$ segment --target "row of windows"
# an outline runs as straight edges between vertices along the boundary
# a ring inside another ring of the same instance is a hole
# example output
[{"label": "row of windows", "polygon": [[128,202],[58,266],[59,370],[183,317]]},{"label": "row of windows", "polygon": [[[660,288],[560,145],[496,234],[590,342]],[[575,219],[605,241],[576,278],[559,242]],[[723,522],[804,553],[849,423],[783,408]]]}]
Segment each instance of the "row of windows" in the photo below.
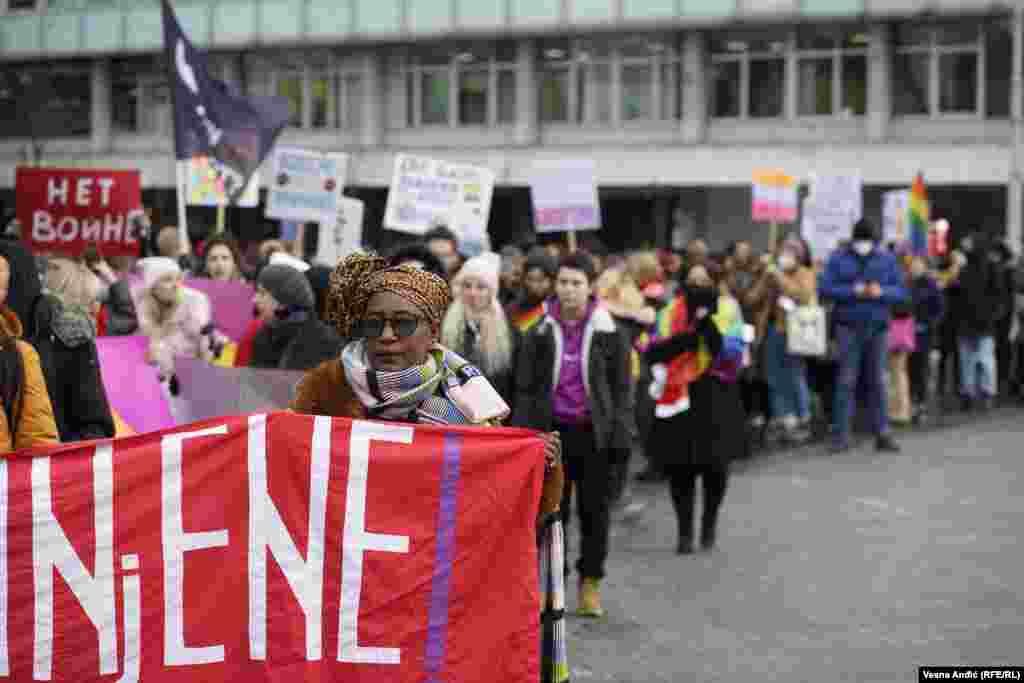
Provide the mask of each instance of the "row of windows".
[{"label": "row of windows", "polygon": [[[515,41],[461,43],[395,51],[386,61],[386,87],[405,91],[385,109],[390,126],[498,126],[517,121],[521,57],[532,57],[536,71],[538,114],[541,122],[606,125],[637,121],[678,120],[685,115],[682,39],[678,34],[651,34],[639,36],[538,41],[535,55],[521,55]],[[709,115],[714,118],[756,119],[825,116],[863,116],[868,108],[868,65],[871,43],[867,30],[857,25],[808,28],[722,31],[708,36],[705,72]],[[890,33],[892,113],[904,116],[966,115],[1008,118],[1013,49],[1009,19],[926,25],[897,25]],[[369,94],[362,62],[333,54],[231,56],[248,92],[285,96],[291,105],[293,127],[358,131],[364,124],[363,103]],[[25,126],[45,126],[60,115],[17,124],[17,111],[63,111],[77,120],[53,125],[53,131],[88,134],[90,92],[88,64],[56,71],[10,67],[0,71],[0,102],[1,136],[21,135]],[[170,102],[160,59],[114,60],[111,77],[113,127],[118,131],[159,132],[169,130]],[[225,58],[218,58],[217,68],[226,74]],[[34,104],[19,110],[17,99]],[[390,110],[397,106],[405,109],[399,116]]]}]

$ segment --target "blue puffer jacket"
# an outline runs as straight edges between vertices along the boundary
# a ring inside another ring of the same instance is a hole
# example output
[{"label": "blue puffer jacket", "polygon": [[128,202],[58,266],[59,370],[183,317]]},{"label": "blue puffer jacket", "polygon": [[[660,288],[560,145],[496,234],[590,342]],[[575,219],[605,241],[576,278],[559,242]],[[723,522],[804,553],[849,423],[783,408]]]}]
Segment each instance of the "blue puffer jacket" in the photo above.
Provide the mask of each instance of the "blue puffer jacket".
[{"label": "blue puffer jacket", "polygon": [[[839,249],[832,254],[819,281],[819,296],[835,303],[832,318],[833,323],[855,326],[867,325],[881,329],[888,326],[891,306],[907,303],[909,295],[904,283],[903,273],[894,255],[878,248],[866,257],[862,257],[847,247]],[[855,284],[877,282],[882,290],[880,299],[866,299],[858,297],[854,290]]]}]

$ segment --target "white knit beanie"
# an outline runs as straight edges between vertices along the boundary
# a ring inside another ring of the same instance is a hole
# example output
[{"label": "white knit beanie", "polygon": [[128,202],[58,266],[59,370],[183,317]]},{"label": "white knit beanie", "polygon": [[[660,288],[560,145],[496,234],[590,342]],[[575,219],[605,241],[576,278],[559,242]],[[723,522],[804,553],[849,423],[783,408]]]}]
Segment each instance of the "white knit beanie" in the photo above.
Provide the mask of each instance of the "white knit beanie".
[{"label": "white knit beanie", "polygon": [[501,264],[501,256],[493,252],[484,252],[467,260],[453,280],[453,284],[457,286],[467,277],[475,277],[483,281],[497,297],[499,290],[499,276]]},{"label": "white knit beanie", "polygon": [[164,276],[173,274],[178,276],[182,275],[182,271],[177,261],[167,257],[150,257],[139,260],[138,265],[142,273],[144,289],[148,291]]}]

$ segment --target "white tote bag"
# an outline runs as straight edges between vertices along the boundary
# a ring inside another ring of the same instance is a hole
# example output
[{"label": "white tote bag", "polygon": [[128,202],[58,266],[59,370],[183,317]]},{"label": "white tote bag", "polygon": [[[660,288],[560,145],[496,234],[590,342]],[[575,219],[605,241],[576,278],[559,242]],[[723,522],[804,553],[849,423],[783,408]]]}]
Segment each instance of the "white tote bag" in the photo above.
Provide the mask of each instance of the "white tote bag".
[{"label": "white tote bag", "polygon": [[815,302],[809,305],[799,306],[788,312],[786,320],[787,352],[793,355],[812,357],[824,357],[828,350],[828,338],[827,315],[825,309]]}]

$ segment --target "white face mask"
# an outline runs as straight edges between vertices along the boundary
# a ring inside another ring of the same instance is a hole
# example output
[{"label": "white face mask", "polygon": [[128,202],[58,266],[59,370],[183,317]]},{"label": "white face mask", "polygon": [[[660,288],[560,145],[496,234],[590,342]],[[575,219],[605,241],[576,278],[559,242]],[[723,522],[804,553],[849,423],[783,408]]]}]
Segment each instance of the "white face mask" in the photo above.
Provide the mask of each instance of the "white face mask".
[{"label": "white face mask", "polygon": [[790,253],[783,253],[778,258],[778,265],[781,270],[788,271],[792,269],[797,264],[795,259]]},{"label": "white face mask", "polygon": [[861,256],[866,256],[870,254],[874,247],[874,242],[867,240],[858,240],[853,243],[853,250]]}]

